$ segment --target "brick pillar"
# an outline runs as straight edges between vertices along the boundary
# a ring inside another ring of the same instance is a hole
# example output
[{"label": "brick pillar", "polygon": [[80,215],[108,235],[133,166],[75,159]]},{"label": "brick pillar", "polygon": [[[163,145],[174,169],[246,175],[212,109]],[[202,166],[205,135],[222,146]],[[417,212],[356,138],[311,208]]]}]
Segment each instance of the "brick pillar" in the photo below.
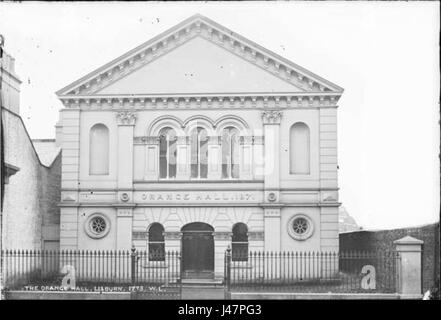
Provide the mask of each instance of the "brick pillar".
[{"label": "brick pillar", "polygon": [[398,293],[405,295],[422,295],[422,246],[424,242],[410,236],[407,236],[394,242],[396,249],[400,256],[400,259],[398,263]]}]

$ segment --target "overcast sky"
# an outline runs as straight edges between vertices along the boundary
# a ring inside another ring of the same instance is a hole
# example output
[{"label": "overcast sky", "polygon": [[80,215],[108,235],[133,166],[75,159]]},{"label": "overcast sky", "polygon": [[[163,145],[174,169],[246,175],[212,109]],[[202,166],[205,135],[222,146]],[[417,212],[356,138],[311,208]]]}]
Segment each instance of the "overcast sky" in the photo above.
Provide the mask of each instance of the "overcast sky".
[{"label": "overcast sky", "polygon": [[53,138],[55,125],[61,104],[53,93],[59,89],[196,13],[200,13],[344,88],[338,111],[338,131],[340,200],[357,222],[367,229],[405,227],[439,221],[439,129],[438,125],[439,69],[438,58],[439,2],[331,2],[166,3],[0,3],[0,33],[6,37],[5,49],[16,58],[16,70],[23,82],[21,89],[21,115],[32,138]]}]

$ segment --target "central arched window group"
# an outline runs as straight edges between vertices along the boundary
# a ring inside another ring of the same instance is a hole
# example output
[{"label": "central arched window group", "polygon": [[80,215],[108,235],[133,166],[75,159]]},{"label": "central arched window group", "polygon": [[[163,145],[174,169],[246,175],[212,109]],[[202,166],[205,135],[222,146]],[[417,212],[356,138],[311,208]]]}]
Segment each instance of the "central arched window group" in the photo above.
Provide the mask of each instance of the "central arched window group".
[{"label": "central arched window group", "polygon": [[[206,129],[198,126],[189,132],[190,173],[190,177],[194,179],[205,179],[208,177],[209,141],[209,136]],[[240,135],[239,130],[233,126],[228,126],[221,131],[220,141],[221,145],[221,153],[222,179],[239,179],[240,149],[239,151]],[[176,178],[177,168],[177,135],[175,129],[168,127],[160,129],[159,136],[159,177],[162,179],[171,179]]]}]

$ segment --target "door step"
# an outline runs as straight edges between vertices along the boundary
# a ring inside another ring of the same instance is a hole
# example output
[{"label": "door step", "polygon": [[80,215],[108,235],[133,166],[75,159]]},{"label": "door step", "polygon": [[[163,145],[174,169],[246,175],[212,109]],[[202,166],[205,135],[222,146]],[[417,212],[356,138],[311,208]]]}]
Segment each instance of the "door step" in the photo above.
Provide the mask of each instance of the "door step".
[{"label": "door step", "polygon": [[223,280],[219,278],[215,279],[182,279],[181,282],[183,287],[194,287],[192,288],[201,287],[216,287],[223,286]]}]

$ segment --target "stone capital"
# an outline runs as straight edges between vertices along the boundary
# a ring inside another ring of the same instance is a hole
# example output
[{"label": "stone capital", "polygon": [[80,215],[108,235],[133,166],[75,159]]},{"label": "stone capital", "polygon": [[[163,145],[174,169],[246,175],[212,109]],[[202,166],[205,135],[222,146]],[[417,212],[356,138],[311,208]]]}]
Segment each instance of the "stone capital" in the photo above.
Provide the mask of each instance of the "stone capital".
[{"label": "stone capital", "polygon": [[128,111],[120,111],[122,112],[118,112],[116,116],[117,122],[118,125],[123,126],[134,126],[136,121],[137,116],[136,113]]},{"label": "stone capital", "polygon": [[280,124],[281,119],[283,114],[283,112],[278,110],[266,110],[262,112],[262,119],[264,124]]},{"label": "stone capital", "polygon": [[221,141],[220,136],[209,136],[208,139],[208,144],[211,145],[220,145],[221,143]]}]

